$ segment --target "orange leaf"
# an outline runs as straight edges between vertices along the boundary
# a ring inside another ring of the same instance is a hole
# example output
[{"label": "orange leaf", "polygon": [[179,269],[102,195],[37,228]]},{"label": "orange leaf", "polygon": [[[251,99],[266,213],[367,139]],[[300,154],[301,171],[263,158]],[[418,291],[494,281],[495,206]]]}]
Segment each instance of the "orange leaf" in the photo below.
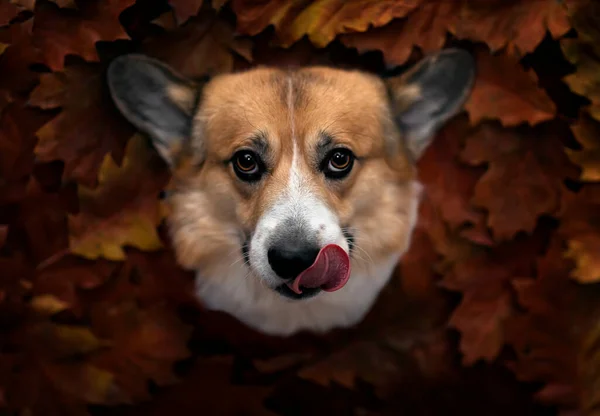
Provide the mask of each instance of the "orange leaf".
[{"label": "orange leaf", "polygon": [[473,203],[488,210],[488,226],[492,229],[495,239],[506,240],[511,238],[520,231],[532,232],[539,216],[545,214],[554,214],[559,209],[561,195],[564,189],[563,182],[565,178],[576,176],[576,168],[567,160],[560,138],[560,126],[542,126],[530,131],[521,131],[501,129],[497,125],[483,124],[478,130],[466,139],[466,145],[461,158],[474,166],[488,163],[488,169],[476,186]]},{"label": "orange leaf", "polygon": [[568,249],[563,255],[574,260],[576,267],[570,276],[581,283],[595,283],[600,281],[600,259],[598,255],[600,248],[600,186],[596,184],[585,185],[577,194],[565,194],[563,205],[560,215],[561,223],[559,231],[568,241]]},{"label": "orange leaf", "polygon": [[485,119],[499,119],[504,126],[514,126],[526,122],[531,125],[554,118],[556,111],[556,106],[539,86],[537,78],[532,71],[526,72],[514,57],[506,55],[498,55],[494,56],[480,50],[477,54],[477,76],[473,90],[465,106],[468,112],[472,123],[476,124]]},{"label": "orange leaf", "polygon": [[100,1],[81,2],[82,6],[77,14],[67,13],[51,3],[37,3],[35,11],[35,20],[33,30],[36,44],[41,50],[44,57],[44,61],[52,70],[57,71],[63,70],[65,57],[70,54],[80,56],[87,61],[98,61],[99,59],[95,46],[97,41],[111,41],[128,38],[119,21],[119,16],[122,11],[135,3],[135,0],[106,0]]},{"label": "orange leaf", "polygon": [[110,153],[115,160],[121,161],[126,141],[134,132],[132,126],[121,117],[108,96],[104,82],[104,75],[101,67],[95,64],[79,64],[66,67],[65,72],[42,75],[40,84],[30,95],[30,104],[45,109],[61,108],[62,112],[37,132],[39,140],[35,152],[40,161],[61,160],[65,162],[64,175],[65,180],[75,180],[89,187],[97,185],[97,174],[106,154]]},{"label": "orange leaf", "polygon": [[80,213],[69,218],[70,248],[72,253],[91,259],[102,257],[111,260],[123,260],[125,256],[123,246],[137,247],[142,250],[155,250],[162,247],[156,228],[163,218],[164,212],[160,205],[158,197],[160,192],[167,183],[167,172],[161,160],[145,137],[138,134],[129,141],[122,166],[117,166],[110,155],[106,155],[99,174],[99,186],[95,189],[79,187]]},{"label": "orange leaf", "polygon": [[548,30],[555,39],[567,33],[570,28],[566,8],[563,2],[552,0],[535,0],[531,1],[511,0],[496,0],[476,1],[464,0],[460,18],[451,29],[452,33],[459,38],[485,42],[490,48],[494,52],[506,47],[510,53],[520,56],[533,51],[546,35]]},{"label": "orange leaf", "polygon": [[383,27],[370,30],[364,33],[353,33],[342,35],[341,40],[346,46],[356,48],[360,53],[375,50],[381,50],[387,63],[394,65],[402,65],[408,60],[414,47],[418,46],[425,54],[441,49],[445,43],[449,27],[459,18],[459,11],[461,6],[459,1],[447,1],[445,2],[426,2],[413,10],[405,19],[398,19]]},{"label": "orange leaf", "polygon": [[583,148],[581,151],[574,151],[570,149],[565,149],[572,162],[580,166],[582,170],[580,180],[584,181],[595,182],[600,181],[600,122],[594,120],[583,113],[576,124],[571,127],[572,131],[576,138]]},{"label": "orange leaf", "polygon": [[395,18],[405,16],[419,4],[421,0],[385,0],[381,1],[361,0],[348,2],[341,0],[319,0],[307,4],[304,0],[277,0],[269,2],[254,2],[250,0],[232,0],[232,7],[237,16],[237,30],[241,33],[252,35],[257,34],[270,25],[274,25],[278,42],[281,46],[288,47],[306,35],[317,47],[323,47],[330,43],[338,34],[354,32],[364,32],[370,27],[377,27],[385,25]]}]

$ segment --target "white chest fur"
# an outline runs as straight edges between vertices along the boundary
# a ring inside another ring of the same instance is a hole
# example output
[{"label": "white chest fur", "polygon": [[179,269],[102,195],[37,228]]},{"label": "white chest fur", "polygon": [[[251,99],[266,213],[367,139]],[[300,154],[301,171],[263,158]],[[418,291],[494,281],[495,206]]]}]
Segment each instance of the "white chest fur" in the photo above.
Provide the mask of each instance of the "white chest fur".
[{"label": "white chest fur", "polygon": [[288,300],[264,285],[263,281],[248,273],[247,269],[241,266],[233,270],[223,270],[223,275],[214,279],[197,279],[196,294],[208,309],[227,312],[254,329],[272,335],[287,336],[303,330],[322,332],[338,327],[349,327],[359,322],[370,309],[381,290],[388,281],[400,256],[399,252],[382,263],[371,267],[368,271],[354,271],[345,287],[335,292],[323,293],[311,299],[299,301]]}]

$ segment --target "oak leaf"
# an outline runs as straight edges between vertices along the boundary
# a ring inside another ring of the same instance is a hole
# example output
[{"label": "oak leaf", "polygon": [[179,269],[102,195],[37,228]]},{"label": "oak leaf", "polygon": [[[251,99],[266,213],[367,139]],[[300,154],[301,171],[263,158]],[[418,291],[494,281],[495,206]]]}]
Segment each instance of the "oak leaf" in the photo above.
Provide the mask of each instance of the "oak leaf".
[{"label": "oak leaf", "polygon": [[569,193],[564,195],[563,206],[559,215],[561,222],[558,232],[567,240],[568,250],[563,254],[574,261],[576,266],[570,276],[580,283],[595,283],[600,281],[600,258],[598,254],[600,247],[600,188],[598,184],[586,184],[577,194]]},{"label": "oak leaf", "polygon": [[203,12],[197,17],[191,18],[185,25],[160,36],[148,39],[142,46],[144,53],[159,59],[170,65],[184,75],[193,78],[201,78],[207,75],[213,75],[230,72],[234,67],[235,55],[241,56],[248,61],[252,61],[252,42],[247,39],[234,38],[233,27],[226,22],[217,18],[213,12]]},{"label": "oak leaf", "polygon": [[122,11],[134,4],[136,0],[107,0],[103,1],[91,1],[81,2],[81,6],[76,13],[67,13],[51,3],[39,3],[35,9],[35,17],[33,30],[35,43],[40,49],[43,55],[44,63],[54,71],[60,71],[64,69],[64,63],[66,55],[77,55],[88,61],[92,62],[100,60],[96,48],[96,43],[100,41],[113,41],[119,39],[127,39],[128,36],[119,22],[119,16]]},{"label": "oak leaf", "polygon": [[254,2],[247,0],[232,0],[232,8],[237,16],[237,28],[238,32],[251,35],[256,35],[270,25],[274,26],[278,44],[284,47],[288,47],[306,35],[317,47],[323,47],[330,43],[338,34],[353,32],[364,32],[370,27],[378,27],[389,23],[392,19],[405,16],[419,4],[420,0],[405,0],[401,1],[389,0],[375,2],[368,0],[363,0],[348,2],[340,0],[319,0],[309,3],[299,0],[290,1],[282,0],[267,2]]},{"label": "oak leaf", "polygon": [[79,187],[80,213],[69,217],[69,244],[71,253],[91,259],[104,258],[111,260],[121,260],[125,259],[124,246],[130,246],[145,250],[156,250],[162,247],[156,228],[163,218],[165,211],[160,205],[159,196],[162,189],[167,185],[168,173],[163,162],[145,137],[137,133],[128,143],[122,166],[118,166],[110,155],[106,155],[101,167],[98,180],[99,186],[94,189]]},{"label": "oak leaf", "polygon": [[580,180],[586,182],[600,182],[600,121],[596,121],[583,113],[576,124],[572,125],[571,129],[575,137],[582,147],[582,150],[576,151],[567,148],[565,150],[571,161],[581,167],[582,171]]},{"label": "oak leaf", "polygon": [[132,136],[134,129],[118,112],[111,101],[105,86],[103,68],[96,64],[79,63],[65,68],[65,72],[46,74],[42,75],[40,85],[31,93],[29,104],[46,110],[61,108],[61,112],[37,132],[39,140],[34,153],[40,161],[62,160],[65,164],[63,176],[66,181],[73,180],[91,188],[97,184],[98,171],[108,153],[117,161],[121,161],[127,139]]},{"label": "oak leaf", "polygon": [[508,240],[521,231],[532,232],[540,215],[556,213],[560,206],[561,195],[565,188],[563,182],[567,178],[573,178],[577,175],[575,166],[570,163],[564,151],[560,137],[561,125],[544,125],[532,130],[501,129],[497,124],[486,124],[467,137],[461,159],[473,165],[489,164],[487,170],[475,187],[473,202],[488,211],[488,224],[496,240]]},{"label": "oak leaf", "polygon": [[477,74],[473,89],[465,105],[467,111],[473,124],[476,124],[486,119],[498,119],[505,126],[514,126],[524,123],[534,125],[554,118],[556,111],[556,106],[551,100],[543,89],[538,86],[538,79],[532,71],[526,71],[515,58],[509,55],[491,55],[485,51],[479,50],[476,55],[477,63]]}]

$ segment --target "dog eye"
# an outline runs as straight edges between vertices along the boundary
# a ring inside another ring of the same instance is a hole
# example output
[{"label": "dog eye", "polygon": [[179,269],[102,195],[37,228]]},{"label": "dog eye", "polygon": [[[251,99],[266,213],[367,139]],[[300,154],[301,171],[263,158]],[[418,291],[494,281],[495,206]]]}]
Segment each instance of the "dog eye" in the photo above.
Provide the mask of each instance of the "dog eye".
[{"label": "dog eye", "polygon": [[354,160],[354,156],[350,150],[346,149],[334,149],[326,159],[327,163],[325,167],[324,172],[327,176],[334,179],[338,179],[343,177],[347,175],[351,170],[353,166]]},{"label": "dog eye", "polygon": [[236,174],[239,178],[245,181],[254,181],[259,179],[263,172],[262,165],[257,155],[250,151],[244,150],[236,153],[233,158],[233,167]]}]

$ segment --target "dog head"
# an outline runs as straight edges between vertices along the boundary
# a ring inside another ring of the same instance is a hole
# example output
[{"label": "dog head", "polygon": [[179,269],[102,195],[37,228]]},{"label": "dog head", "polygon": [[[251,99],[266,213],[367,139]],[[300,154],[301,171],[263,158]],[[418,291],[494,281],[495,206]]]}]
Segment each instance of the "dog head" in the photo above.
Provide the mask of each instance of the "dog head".
[{"label": "dog head", "polygon": [[473,85],[474,63],[468,52],[451,49],[427,57],[403,75],[384,79],[364,72],[318,67],[289,70],[258,68],[238,73],[217,76],[206,82],[192,82],[158,61],[137,54],[117,58],[109,67],[108,82],[115,104],[129,121],[151,137],[154,146],[173,171],[173,188],[169,198],[171,209],[169,223],[173,244],[181,266],[198,270],[200,279],[227,279],[231,267],[244,269],[243,279],[256,279],[285,298],[300,299],[342,288],[350,270],[361,270],[406,250],[414,224],[420,194],[414,165],[442,124],[459,111]]}]

